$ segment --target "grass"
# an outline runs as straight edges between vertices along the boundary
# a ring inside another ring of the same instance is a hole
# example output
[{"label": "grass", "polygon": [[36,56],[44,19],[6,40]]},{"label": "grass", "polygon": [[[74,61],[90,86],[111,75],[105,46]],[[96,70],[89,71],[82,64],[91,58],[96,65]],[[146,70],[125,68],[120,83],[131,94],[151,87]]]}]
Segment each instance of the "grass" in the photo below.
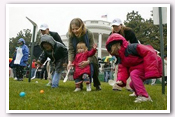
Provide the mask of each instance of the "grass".
[{"label": "grass", "polygon": [[[46,80],[41,80],[36,78],[29,83],[27,78],[24,78],[24,81],[14,81],[13,78],[9,78],[9,110],[167,110],[167,94],[163,95],[161,89],[161,85],[159,84],[153,86],[149,85],[145,85],[147,90],[153,101],[154,102],[145,102],[137,104],[133,102],[135,99],[135,97],[129,97],[130,92],[128,92],[124,87],[122,91],[113,91],[111,86],[104,82],[101,82],[102,86],[101,84],[102,90],[100,91],[95,91],[95,89],[92,85],[92,91],[90,92],[86,92],[85,84],[83,91],[77,92],[73,92],[75,87],[74,85],[74,81],[67,81],[65,84],[61,79],[59,88],[53,88],[44,86],[49,82]],[[19,97],[19,93],[23,91],[27,94],[23,97]],[[44,90],[44,94],[40,94],[40,90]],[[35,81],[39,81],[36,84]]]}]

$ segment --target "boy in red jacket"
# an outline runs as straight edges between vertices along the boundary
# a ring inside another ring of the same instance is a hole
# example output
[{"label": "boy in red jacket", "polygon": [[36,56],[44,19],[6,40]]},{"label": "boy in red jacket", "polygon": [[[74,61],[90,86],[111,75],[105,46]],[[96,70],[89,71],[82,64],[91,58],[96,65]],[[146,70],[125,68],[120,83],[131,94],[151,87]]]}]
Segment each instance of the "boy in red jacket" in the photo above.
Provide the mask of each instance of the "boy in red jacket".
[{"label": "boy in red jacket", "polygon": [[130,87],[134,90],[137,97],[135,101],[133,102],[138,103],[146,101],[152,101],[151,97],[148,94],[144,86],[144,80],[149,79],[156,78],[160,78],[162,75],[162,62],[160,57],[158,56],[157,55],[155,50],[150,46],[148,46],[136,43],[134,44],[129,44],[124,37],[119,34],[112,34],[108,39],[106,43],[106,47],[108,51],[110,54],[120,58],[121,60],[119,64],[117,78],[116,84],[120,86],[124,86],[126,85],[126,81],[130,75],[131,78]]}]

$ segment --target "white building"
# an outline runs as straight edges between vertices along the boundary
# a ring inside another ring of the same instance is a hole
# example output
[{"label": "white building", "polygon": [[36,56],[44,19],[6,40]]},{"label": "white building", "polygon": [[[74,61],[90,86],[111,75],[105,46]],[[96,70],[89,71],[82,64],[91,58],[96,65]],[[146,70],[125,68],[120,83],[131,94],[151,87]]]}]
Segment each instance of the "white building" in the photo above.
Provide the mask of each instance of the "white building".
[{"label": "white building", "polygon": [[[92,32],[94,36],[95,42],[96,43],[98,44],[98,57],[103,58],[104,56],[108,56],[109,55],[105,47],[106,42],[109,35],[112,29],[111,24],[110,22],[99,20],[88,20],[84,21],[85,26]],[[68,45],[68,40],[66,36],[67,35],[61,35],[61,39],[63,40],[63,44],[64,42],[67,47]]]}]

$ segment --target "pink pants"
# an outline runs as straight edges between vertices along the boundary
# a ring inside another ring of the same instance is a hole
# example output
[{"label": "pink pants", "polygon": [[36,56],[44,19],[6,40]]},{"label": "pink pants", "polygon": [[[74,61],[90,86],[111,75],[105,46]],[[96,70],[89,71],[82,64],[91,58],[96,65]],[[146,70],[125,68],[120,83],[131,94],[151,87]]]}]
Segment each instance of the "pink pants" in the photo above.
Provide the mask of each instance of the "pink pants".
[{"label": "pink pants", "polygon": [[144,77],[144,70],[140,69],[134,69],[136,70],[132,70],[130,73],[131,80],[130,85],[130,86],[135,92],[137,96],[141,96],[148,97],[148,94],[144,86],[144,82],[143,84],[144,80],[143,81]]}]

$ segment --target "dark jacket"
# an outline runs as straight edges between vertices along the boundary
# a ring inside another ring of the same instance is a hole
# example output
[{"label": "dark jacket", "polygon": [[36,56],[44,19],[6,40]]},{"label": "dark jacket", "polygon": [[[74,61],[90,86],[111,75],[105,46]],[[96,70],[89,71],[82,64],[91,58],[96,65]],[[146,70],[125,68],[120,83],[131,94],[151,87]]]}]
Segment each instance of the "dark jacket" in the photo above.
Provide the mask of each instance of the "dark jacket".
[{"label": "dark jacket", "polygon": [[111,63],[105,63],[104,66],[104,71],[111,71]]},{"label": "dark jacket", "polygon": [[[128,41],[131,43],[138,43],[138,41],[135,35],[135,33],[131,30],[124,30],[124,34],[123,37]],[[112,32],[108,35],[110,35],[114,33],[115,33],[117,32]],[[120,34],[119,32],[118,34]]]},{"label": "dark jacket", "polygon": [[55,32],[49,31],[49,34],[53,37],[55,41],[57,41],[61,43],[65,46],[65,44],[63,43],[61,38],[57,32]]},{"label": "dark jacket", "polygon": [[[65,46],[65,45],[62,41],[62,40],[57,32],[55,32],[49,31],[49,35],[53,37],[54,40],[61,43]],[[35,45],[33,50],[33,54],[36,58],[40,58],[39,57],[42,52],[42,50],[38,44],[36,45]],[[41,38],[39,42],[40,44],[41,42]]]},{"label": "dark jacket", "polygon": [[[40,45],[43,50],[44,50],[40,56],[38,60],[43,64],[46,60],[48,56],[51,60],[51,70],[52,72],[56,70],[58,73],[62,71],[63,69],[64,71],[63,64],[63,63],[67,63],[68,61],[68,53],[67,49],[64,45],[59,42],[55,41],[52,36],[48,35],[44,35],[41,37],[41,41]],[[50,51],[46,51],[43,47],[43,43],[45,42],[51,44],[51,45],[53,49]]]}]

